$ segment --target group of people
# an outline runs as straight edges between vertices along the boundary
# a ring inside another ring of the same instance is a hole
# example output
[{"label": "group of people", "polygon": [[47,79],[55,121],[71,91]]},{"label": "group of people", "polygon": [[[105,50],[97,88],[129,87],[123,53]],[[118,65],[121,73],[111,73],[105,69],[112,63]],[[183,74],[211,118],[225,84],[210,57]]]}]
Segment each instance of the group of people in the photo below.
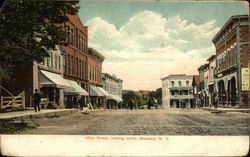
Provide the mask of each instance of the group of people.
[{"label": "group of people", "polygon": [[156,98],[152,97],[151,96],[148,100],[147,105],[148,105],[148,109],[151,109],[151,107],[156,107],[154,108],[158,109],[158,100]]}]

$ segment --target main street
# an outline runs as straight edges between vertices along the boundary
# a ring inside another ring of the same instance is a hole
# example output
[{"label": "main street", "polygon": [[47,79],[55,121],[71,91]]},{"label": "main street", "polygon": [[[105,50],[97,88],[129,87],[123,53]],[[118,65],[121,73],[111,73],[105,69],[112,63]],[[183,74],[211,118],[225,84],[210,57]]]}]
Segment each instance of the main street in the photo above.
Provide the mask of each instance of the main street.
[{"label": "main street", "polygon": [[87,135],[249,135],[249,114],[247,113],[234,112],[220,113],[213,113],[200,109],[169,109],[167,110],[160,109],[156,110],[105,110],[89,112],[77,112],[73,114],[51,118],[40,118],[35,120],[34,122],[40,125],[33,129],[27,129],[19,133],[22,134],[48,134]]}]

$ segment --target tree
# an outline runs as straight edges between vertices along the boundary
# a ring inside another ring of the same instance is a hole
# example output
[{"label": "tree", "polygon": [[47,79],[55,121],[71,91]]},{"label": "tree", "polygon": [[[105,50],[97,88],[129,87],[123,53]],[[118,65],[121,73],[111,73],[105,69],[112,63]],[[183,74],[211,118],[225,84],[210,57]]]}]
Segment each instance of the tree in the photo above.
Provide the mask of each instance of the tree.
[{"label": "tree", "polygon": [[0,43],[1,52],[0,55],[0,77],[1,81],[13,81],[17,75],[18,71],[24,68],[28,65],[30,65],[35,61],[39,62],[43,61],[44,57],[48,57],[48,50],[54,50],[56,45],[67,45],[66,38],[68,34],[64,24],[69,20],[66,14],[74,15],[78,12],[79,6],[77,5],[79,1],[66,1],[32,0],[7,0],[1,9],[0,21],[0,36],[1,34]]},{"label": "tree", "polygon": [[150,97],[151,96],[157,99],[159,104],[162,104],[162,88],[158,88],[158,89],[155,90],[157,91],[153,91],[150,93]]}]

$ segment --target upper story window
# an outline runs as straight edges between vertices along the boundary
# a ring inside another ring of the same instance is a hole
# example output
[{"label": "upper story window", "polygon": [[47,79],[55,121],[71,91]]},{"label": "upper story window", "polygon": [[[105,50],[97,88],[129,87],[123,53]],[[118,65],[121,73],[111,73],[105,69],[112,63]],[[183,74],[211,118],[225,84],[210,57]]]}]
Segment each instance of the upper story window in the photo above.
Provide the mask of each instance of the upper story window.
[{"label": "upper story window", "polygon": [[182,85],[181,81],[178,81],[178,86],[182,86]]},{"label": "upper story window", "polygon": [[186,81],[186,86],[190,86],[189,81]]},{"label": "upper story window", "polygon": [[171,81],[171,86],[175,86],[175,82],[173,81]]}]

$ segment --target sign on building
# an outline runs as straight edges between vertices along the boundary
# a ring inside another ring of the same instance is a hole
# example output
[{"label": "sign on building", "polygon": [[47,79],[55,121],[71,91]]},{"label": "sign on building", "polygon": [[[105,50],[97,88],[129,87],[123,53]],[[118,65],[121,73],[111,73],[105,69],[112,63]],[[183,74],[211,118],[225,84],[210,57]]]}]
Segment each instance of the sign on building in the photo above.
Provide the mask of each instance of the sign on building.
[{"label": "sign on building", "polygon": [[250,91],[249,80],[250,79],[249,76],[249,68],[243,68],[241,69],[242,79],[242,91]]}]

